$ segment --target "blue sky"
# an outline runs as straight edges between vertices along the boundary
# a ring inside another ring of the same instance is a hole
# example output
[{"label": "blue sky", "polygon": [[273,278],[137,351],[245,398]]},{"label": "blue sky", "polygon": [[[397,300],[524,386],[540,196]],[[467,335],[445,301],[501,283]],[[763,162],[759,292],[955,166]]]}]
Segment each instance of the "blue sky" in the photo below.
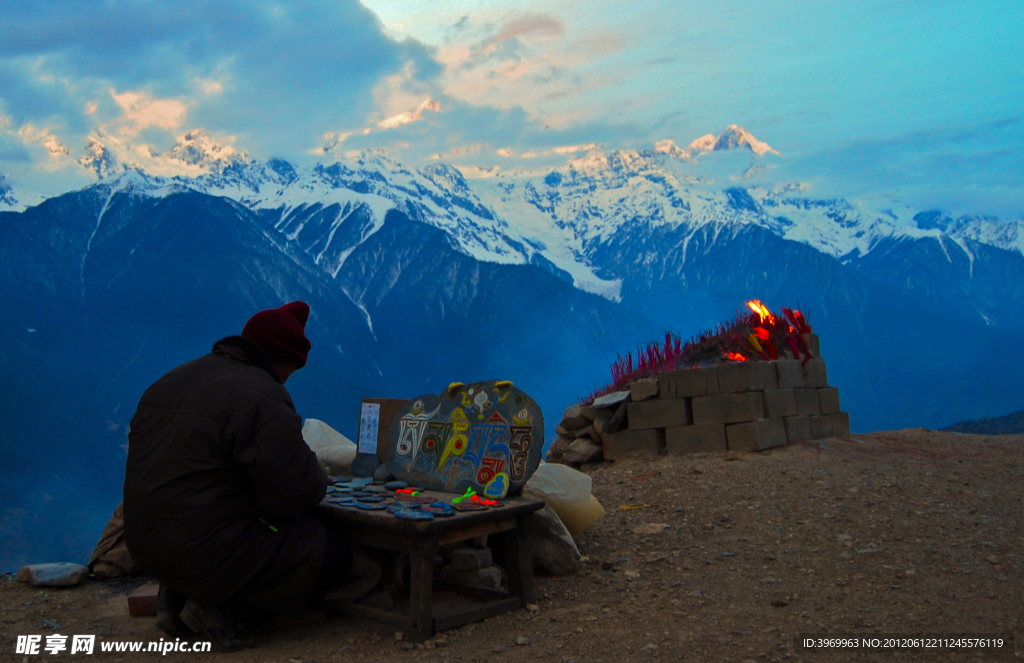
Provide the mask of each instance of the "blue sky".
[{"label": "blue sky", "polygon": [[171,148],[184,133],[202,128],[216,145],[261,159],[277,156],[301,163],[331,160],[331,152],[382,147],[411,166],[439,159],[458,165],[502,166],[559,163],[590,149],[646,149],[667,138],[684,147],[698,137],[738,123],[780,152],[770,177],[810,182],[816,196],[888,194],[920,207],[1015,217],[1024,216],[1024,123],[1024,7],[1021,3],[924,0],[825,3],[800,1],[643,2],[553,0],[515,3],[484,0],[247,1],[196,0],[171,3],[114,1],[13,3],[0,26],[0,171],[13,186],[84,187],[93,176],[76,162],[95,139],[122,158],[157,174],[196,173],[197,167],[176,160]]}]

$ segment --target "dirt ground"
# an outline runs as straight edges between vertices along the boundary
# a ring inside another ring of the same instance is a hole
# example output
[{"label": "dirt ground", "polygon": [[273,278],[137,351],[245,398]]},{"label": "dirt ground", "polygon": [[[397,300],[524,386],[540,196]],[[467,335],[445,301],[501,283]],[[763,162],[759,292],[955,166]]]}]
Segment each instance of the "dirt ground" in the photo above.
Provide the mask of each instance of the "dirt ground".
[{"label": "dirt ground", "polygon": [[[254,649],[228,654],[167,654],[167,661],[227,659],[237,662],[450,661],[556,662],[625,661],[937,661],[1014,660],[1013,643],[1000,652],[958,649],[807,651],[794,646],[798,634],[995,635],[1024,634],[1021,551],[1024,547],[1024,490],[1021,464],[1024,436],[977,436],[912,429],[785,447],[759,454],[639,458],[588,466],[596,495],[609,514],[579,538],[585,565],[572,577],[537,579],[538,606],[450,631],[419,647],[397,639],[394,629],[341,617],[263,635]],[[139,582],[93,582],[68,590],[40,590],[8,578],[0,581],[0,652],[14,660],[75,660],[77,656],[14,656],[16,634],[95,634],[108,640],[160,640],[153,618],[129,618],[124,596]],[[147,660],[159,654],[96,654],[104,660]]]}]

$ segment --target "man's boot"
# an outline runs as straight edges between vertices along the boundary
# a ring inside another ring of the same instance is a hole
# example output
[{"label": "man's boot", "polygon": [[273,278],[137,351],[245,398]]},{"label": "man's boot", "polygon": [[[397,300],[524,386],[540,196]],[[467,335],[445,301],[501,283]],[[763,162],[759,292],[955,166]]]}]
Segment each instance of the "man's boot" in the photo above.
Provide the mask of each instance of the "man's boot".
[{"label": "man's boot", "polygon": [[180,594],[164,584],[160,582],[157,610],[156,626],[171,635],[187,632],[187,626],[180,620],[179,615],[186,603],[186,597]]},{"label": "man's boot", "polygon": [[337,611],[342,603],[356,601],[370,594],[380,581],[382,572],[379,564],[370,557],[358,550],[354,550],[351,564],[341,584],[326,591],[321,603],[322,608],[329,611]]},{"label": "man's boot", "polygon": [[216,648],[223,651],[230,651],[254,646],[253,634],[220,608],[203,606],[189,598],[180,614],[181,620],[196,634],[201,633],[210,639]]}]

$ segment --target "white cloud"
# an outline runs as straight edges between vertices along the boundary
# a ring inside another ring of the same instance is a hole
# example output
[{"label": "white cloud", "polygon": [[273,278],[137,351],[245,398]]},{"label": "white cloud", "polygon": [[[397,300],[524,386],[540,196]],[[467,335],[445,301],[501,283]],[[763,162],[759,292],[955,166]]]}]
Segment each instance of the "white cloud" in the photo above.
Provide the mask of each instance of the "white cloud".
[{"label": "white cloud", "polygon": [[196,82],[196,86],[202,94],[209,96],[216,95],[222,93],[224,89],[223,83],[219,81],[211,79],[198,79]]},{"label": "white cloud", "polygon": [[431,99],[426,99],[413,111],[406,111],[392,116],[378,122],[377,127],[381,129],[391,129],[418,121],[423,118],[423,113],[427,110],[436,112],[440,112],[441,108],[439,103]]},{"label": "white cloud", "polygon": [[127,124],[125,128],[126,133],[133,134],[150,127],[172,130],[180,128],[184,122],[188,109],[185,103],[175,99],[156,99],[144,93],[130,91],[118,94],[112,89],[110,94],[123,113],[123,118]]},{"label": "white cloud", "polygon": [[567,155],[576,154],[582,152],[590,152],[601,149],[602,145],[591,142],[592,143],[561,146],[540,150],[531,150],[521,153],[517,153],[510,149],[506,148],[497,150],[497,154],[504,157],[517,157],[525,159],[533,159],[547,157],[553,155]]},{"label": "white cloud", "polygon": [[31,124],[26,124],[19,129],[18,133],[26,143],[39,143],[44,147],[51,156],[65,156],[70,155],[71,151],[47,128],[38,128]]}]

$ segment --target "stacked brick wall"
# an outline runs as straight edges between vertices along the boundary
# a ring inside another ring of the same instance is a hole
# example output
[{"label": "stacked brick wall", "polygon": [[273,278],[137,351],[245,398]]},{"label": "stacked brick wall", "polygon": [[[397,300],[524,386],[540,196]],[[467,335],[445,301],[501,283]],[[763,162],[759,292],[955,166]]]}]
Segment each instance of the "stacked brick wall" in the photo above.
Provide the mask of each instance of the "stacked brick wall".
[{"label": "stacked brick wall", "polygon": [[849,413],[841,411],[838,389],[828,386],[826,366],[822,359],[750,361],[671,371],[631,385],[628,392],[617,392],[596,400],[592,406],[574,406],[568,409],[548,454],[548,460],[576,463],[594,460],[599,454],[610,461],[632,451],[661,452],[676,454],[735,451],[759,451],[788,443],[850,435]]}]

